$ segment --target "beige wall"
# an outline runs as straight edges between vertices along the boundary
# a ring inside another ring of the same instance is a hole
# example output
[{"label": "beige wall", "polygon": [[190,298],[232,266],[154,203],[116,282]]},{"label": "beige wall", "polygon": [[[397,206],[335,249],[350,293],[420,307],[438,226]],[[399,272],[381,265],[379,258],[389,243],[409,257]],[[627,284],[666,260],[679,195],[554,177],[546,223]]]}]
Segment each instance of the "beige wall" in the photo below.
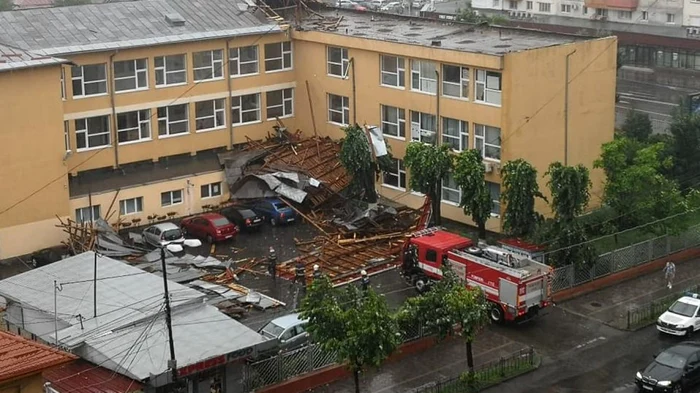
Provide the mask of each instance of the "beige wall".
[{"label": "beige wall", "polygon": [[0,393],[43,393],[44,389],[43,388],[44,380],[42,374],[38,373],[27,377],[4,383],[0,383]]}]

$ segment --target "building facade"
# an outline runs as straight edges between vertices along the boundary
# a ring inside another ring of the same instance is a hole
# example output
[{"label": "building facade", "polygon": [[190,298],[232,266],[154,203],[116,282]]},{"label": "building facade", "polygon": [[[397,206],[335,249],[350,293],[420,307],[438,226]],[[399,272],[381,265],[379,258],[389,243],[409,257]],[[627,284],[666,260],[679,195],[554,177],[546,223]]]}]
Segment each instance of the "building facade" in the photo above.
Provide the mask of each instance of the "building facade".
[{"label": "building facade", "polygon": [[[136,2],[69,7],[72,15],[88,27],[71,36],[58,34],[44,18],[66,19],[66,8],[0,12],[0,33],[12,44],[35,56],[46,56],[56,63],[0,73],[0,117],[6,120],[0,136],[10,164],[2,166],[3,185],[0,209],[0,258],[23,254],[58,242],[62,235],[55,227],[56,216],[81,221],[102,217],[111,222],[146,223],[151,216],[187,216],[228,199],[227,186],[216,153],[247,141],[267,136],[275,125],[336,138],[342,137],[342,125],[355,123],[381,126],[396,158],[396,170],[383,176],[380,193],[412,206],[420,206],[423,198],[408,189],[409,176],[401,160],[408,142],[449,143],[456,151],[478,147],[484,156],[495,207],[489,229],[500,230],[500,166],[507,161],[523,157],[544,173],[553,160],[592,166],[602,143],[613,139],[616,38],[591,39],[505,28],[466,28],[423,20],[365,14],[326,12],[323,17],[336,24],[331,30],[310,18],[290,26],[271,16],[234,1],[200,1],[196,7],[185,0],[148,0]],[[444,216],[469,223],[456,205],[460,193],[448,177],[443,188]],[[603,174],[593,170],[594,195],[599,195]],[[105,15],[116,15],[114,24],[100,25]],[[2,31],[11,18],[17,29]],[[26,132],[33,132],[33,145],[26,144]],[[565,112],[568,116],[568,141],[565,137]],[[158,15],[158,22],[143,15]]]}]

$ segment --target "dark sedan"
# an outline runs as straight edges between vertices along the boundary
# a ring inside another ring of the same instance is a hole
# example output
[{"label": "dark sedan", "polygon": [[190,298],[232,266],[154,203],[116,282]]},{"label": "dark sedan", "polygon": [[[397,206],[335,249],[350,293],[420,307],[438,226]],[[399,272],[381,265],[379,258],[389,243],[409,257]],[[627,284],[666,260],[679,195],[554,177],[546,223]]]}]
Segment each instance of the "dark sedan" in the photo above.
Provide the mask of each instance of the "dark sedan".
[{"label": "dark sedan", "polygon": [[685,392],[687,388],[700,382],[700,343],[696,342],[683,342],[667,349],[655,356],[653,361],[644,369],[637,372],[635,378],[635,383],[640,391],[645,392],[680,393]]},{"label": "dark sedan", "polygon": [[250,231],[259,229],[263,222],[263,218],[255,213],[253,210],[243,207],[234,207],[223,208],[220,213],[240,228]]}]

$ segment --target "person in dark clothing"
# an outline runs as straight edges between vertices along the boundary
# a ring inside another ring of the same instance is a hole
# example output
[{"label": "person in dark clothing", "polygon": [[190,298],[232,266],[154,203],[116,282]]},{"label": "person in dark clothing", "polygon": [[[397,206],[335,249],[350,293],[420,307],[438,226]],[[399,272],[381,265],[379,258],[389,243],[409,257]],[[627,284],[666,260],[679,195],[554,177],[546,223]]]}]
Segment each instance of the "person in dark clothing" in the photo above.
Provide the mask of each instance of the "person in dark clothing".
[{"label": "person in dark clothing", "polygon": [[315,264],[313,267],[313,279],[316,280],[321,278],[322,274],[322,273],[318,264]]},{"label": "person in dark clothing", "polygon": [[370,279],[366,271],[362,269],[361,274],[361,280],[360,285],[361,283],[361,288],[363,291],[367,291],[369,289],[370,283]]},{"label": "person in dark clothing", "polygon": [[273,247],[269,247],[268,264],[268,271],[274,281],[276,281],[276,276],[277,258],[276,253]]},{"label": "person in dark clothing", "polygon": [[295,266],[295,278],[294,283],[305,285],[306,284],[305,273],[305,266],[301,260],[300,258],[297,258]]}]

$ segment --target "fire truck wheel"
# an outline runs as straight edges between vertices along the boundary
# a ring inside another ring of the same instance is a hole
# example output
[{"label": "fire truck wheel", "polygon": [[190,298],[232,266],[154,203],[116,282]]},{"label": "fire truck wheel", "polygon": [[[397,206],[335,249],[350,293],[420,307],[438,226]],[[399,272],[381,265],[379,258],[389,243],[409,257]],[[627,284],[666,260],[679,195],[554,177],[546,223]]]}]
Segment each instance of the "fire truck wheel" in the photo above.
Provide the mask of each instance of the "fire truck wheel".
[{"label": "fire truck wheel", "polygon": [[496,304],[492,305],[492,306],[489,314],[491,319],[494,323],[502,323],[504,319],[504,313],[502,307]]},{"label": "fire truck wheel", "polygon": [[417,292],[421,294],[426,292],[427,290],[427,283],[425,278],[423,277],[418,276],[414,278],[413,286],[414,285],[417,291]]}]

